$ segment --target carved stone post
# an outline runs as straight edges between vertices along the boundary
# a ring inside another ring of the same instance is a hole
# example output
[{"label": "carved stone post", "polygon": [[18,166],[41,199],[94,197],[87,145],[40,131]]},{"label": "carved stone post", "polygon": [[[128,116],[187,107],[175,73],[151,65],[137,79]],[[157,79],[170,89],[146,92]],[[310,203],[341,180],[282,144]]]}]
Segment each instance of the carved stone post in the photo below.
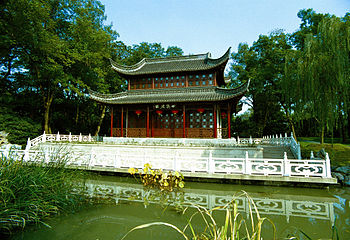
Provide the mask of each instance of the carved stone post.
[{"label": "carved stone post", "polygon": [[283,163],[284,167],[284,171],[283,169],[284,175],[284,176],[288,176],[288,178],[291,174],[291,166],[287,157],[287,153],[285,151],[284,154],[284,160],[283,158],[284,165]]},{"label": "carved stone post", "polygon": [[60,136],[59,132],[57,132],[56,139],[56,141],[60,141]]},{"label": "carved stone post", "polygon": [[214,150],[209,150],[208,166],[208,172],[211,174],[215,172],[215,163],[212,157],[212,151]]},{"label": "carved stone post", "polygon": [[46,141],[46,134],[44,130],[42,137],[42,143],[45,143]]},{"label": "carved stone post", "polygon": [[251,163],[249,158],[248,155],[248,151],[246,151],[245,154],[245,174],[251,175],[251,171],[252,171],[251,167]]},{"label": "carved stone post", "polygon": [[326,169],[325,174],[326,172],[325,177],[330,178],[331,178],[331,168],[330,159],[328,153],[326,153],[326,163],[325,161],[326,165]]},{"label": "carved stone post", "polygon": [[29,159],[29,152],[31,145],[30,138],[28,138],[27,143],[25,150],[24,156],[23,159],[24,161],[28,161]]}]

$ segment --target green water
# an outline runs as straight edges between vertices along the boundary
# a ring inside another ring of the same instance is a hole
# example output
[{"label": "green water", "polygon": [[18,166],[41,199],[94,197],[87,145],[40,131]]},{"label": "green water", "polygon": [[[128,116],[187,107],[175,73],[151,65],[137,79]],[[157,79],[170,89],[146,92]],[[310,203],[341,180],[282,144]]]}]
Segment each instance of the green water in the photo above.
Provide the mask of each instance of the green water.
[{"label": "green water", "polygon": [[[350,239],[350,188],[313,189],[261,186],[250,186],[226,184],[200,183],[188,182],[182,192],[168,194],[144,188],[133,179],[110,176],[104,176],[87,182],[87,191],[89,195],[99,198],[101,203],[93,206],[88,206],[79,212],[65,216],[59,216],[47,221],[51,228],[43,227],[33,227],[13,236],[12,239],[78,239],[85,240],[120,239],[132,228],[139,225],[154,222],[167,222],[175,225],[180,229],[184,228],[189,218],[195,211],[192,204],[196,204],[207,208],[211,208],[223,205],[231,200],[233,195],[240,194],[242,190],[246,191],[254,201],[261,215],[270,219],[276,227],[276,239],[284,239],[288,236],[302,237],[301,231],[305,232],[311,239],[332,238],[332,227],[334,223],[340,239]],[[163,226],[156,226],[134,231],[125,239],[185,239],[173,229]],[[239,213],[250,222],[248,202],[245,197],[241,196],[237,198]],[[263,225],[263,233],[264,239],[273,239],[273,226],[267,222]],[[195,231],[199,232],[205,228],[201,217],[197,216],[192,221]],[[215,221],[221,224],[224,220],[225,211],[219,211],[214,214]],[[188,205],[186,213],[182,215],[181,211]],[[191,236],[190,231],[186,231],[187,235]]]}]

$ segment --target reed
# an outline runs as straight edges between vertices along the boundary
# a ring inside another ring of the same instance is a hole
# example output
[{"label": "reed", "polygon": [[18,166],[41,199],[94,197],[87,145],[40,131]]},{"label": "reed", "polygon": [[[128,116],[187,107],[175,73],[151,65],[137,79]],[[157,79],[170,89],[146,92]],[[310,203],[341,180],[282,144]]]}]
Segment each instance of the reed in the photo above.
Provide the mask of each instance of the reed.
[{"label": "reed", "polygon": [[0,161],[0,233],[9,233],[20,228],[22,229],[29,224],[36,223],[47,225],[44,219],[54,214],[66,212],[70,212],[78,208],[85,199],[82,193],[84,184],[81,180],[83,172],[76,170],[66,169],[65,165],[69,156],[60,154],[58,152],[50,153],[50,163],[39,162],[29,163],[22,160],[18,160],[15,156],[10,154],[8,157],[1,156]]},{"label": "reed", "polygon": [[[267,218],[261,217],[257,208],[253,200],[246,192],[243,192],[238,195],[233,196],[232,200],[224,206],[217,207],[209,210],[199,205],[192,205],[196,210],[189,218],[185,227],[181,229],[171,224],[164,222],[156,222],[140,225],[130,230],[122,239],[123,240],[133,231],[143,229],[157,225],[161,225],[175,229],[183,239],[204,240],[239,240],[243,239],[252,240],[263,240],[262,231],[262,227],[265,222],[271,223],[273,230],[273,239],[276,239],[275,235],[276,233],[275,224]],[[247,197],[248,202],[249,212],[249,218],[246,218],[238,212],[238,204],[236,199],[243,196]],[[205,228],[197,233],[193,224],[193,220],[196,216],[200,217],[204,223]],[[215,211],[225,211],[225,219],[223,224],[218,223],[214,216]],[[187,212],[189,208],[184,208],[183,215]]]}]

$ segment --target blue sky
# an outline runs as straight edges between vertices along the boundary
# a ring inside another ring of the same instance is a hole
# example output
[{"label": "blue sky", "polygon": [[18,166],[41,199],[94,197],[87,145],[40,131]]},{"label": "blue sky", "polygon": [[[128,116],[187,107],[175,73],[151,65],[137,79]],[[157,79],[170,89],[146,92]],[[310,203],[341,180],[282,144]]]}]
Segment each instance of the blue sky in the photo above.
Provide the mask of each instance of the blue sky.
[{"label": "blue sky", "polygon": [[302,8],[313,8],[316,12],[333,14],[337,16],[343,16],[350,11],[350,0],[224,0],[144,0],[100,0],[105,6],[107,18],[107,23],[113,23],[113,27],[120,35],[119,39],[128,45],[137,44],[143,41],[153,43],[161,43],[163,47],[177,46],[183,49],[185,54],[195,54],[211,52],[213,57],[220,57],[231,46],[233,51],[237,51],[238,43],[245,42],[252,44],[260,34],[266,34],[276,29],[284,29],[288,34],[298,29],[300,21],[296,13]]}]

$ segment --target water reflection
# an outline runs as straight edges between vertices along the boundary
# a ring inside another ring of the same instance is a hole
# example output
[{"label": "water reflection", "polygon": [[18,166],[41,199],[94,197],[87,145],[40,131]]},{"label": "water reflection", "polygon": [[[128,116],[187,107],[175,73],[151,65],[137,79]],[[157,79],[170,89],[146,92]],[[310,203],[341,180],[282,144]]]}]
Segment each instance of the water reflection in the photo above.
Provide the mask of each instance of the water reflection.
[{"label": "water reflection", "polygon": [[[239,195],[240,191],[235,191],[204,189],[185,188],[182,192],[172,192],[166,194],[157,190],[144,188],[139,184],[134,184],[109,181],[89,180],[86,184],[88,194],[91,196],[112,199],[118,204],[119,201],[125,201],[142,202],[146,206],[151,203],[166,204],[173,206],[179,206],[190,207],[195,204],[210,209],[224,205],[232,201],[233,197]],[[334,213],[333,204],[339,200],[325,193],[324,196],[296,195],[287,194],[284,192],[275,194],[272,196],[260,196],[265,194],[254,192],[248,192],[255,203],[260,214],[271,215],[277,215],[284,216],[289,223],[291,217],[300,217],[327,220],[332,224],[334,223]],[[241,213],[249,214],[248,199],[243,196],[235,197],[238,203],[238,208]]]},{"label": "water reflection", "polygon": [[[12,239],[119,239],[133,227],[146,223],[162,221],[176,225],[181,229],[186,225],[191,212],[186,215],[181,214],[182,208],[196,204],[210,209],[217,206],[221,206],[232,200],[232,196],[236,195],[242,190],[246,191],[253,199],[257,206],[260,214],[269,218],[275,224],[277,231],[277,239],[284,239],[288,236],[302,237],[300,230],[304,231],[312,239],[331,238],[334,219],[337,219],[335,223],[340,239],[350,239],[350,208],[349,204],[350,190],[337,188],[329,190],[324,189],[286,188],[258,186],[247,186],[223,184],[199,183],[188,183],[183,191],[169,194],[155,190],[143,188],[142,185],[130,179],[104,176],[98,179],[86,181],[86,188],[87,194],[110,204],[94,205],[76,214],[54,218],[50,222],[52,229],[43,228],[31,230],[17,235]],[[148,229],[133,232],[127,239],[182,239],[174,230],[164,227],[153,227]],[[237,198],[240,213],[249,220],[249,209],[247,199],[241,196]],[[264,224],[263,229],[264,239],[272,239],[273,227],[269,224]],[[195,219],[193,223],[199,232],[204,226],[201,219]],[[215,215],[219,220],[224,218],[225,212],[219,212]]]}]

